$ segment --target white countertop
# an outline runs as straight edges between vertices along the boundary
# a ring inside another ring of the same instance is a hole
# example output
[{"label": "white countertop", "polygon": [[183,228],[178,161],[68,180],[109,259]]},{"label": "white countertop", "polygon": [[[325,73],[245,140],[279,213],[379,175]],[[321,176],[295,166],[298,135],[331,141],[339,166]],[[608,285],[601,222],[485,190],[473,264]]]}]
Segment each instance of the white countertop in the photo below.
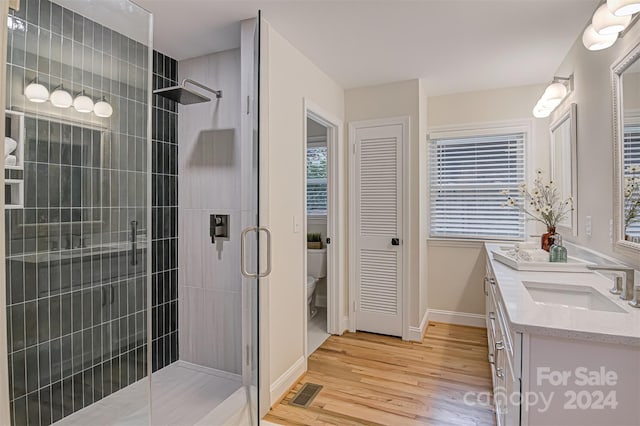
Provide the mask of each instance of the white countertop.
[{"label": "white countertop", "polygon": [[[512,330],[518,332],[600,342],[640,346],[640,309],[629,306],[627,301],[622,300],[608,291],[613,285],[613,281],[598,273],[539,272],[517,271],[493,259],[492,252],[505,244],[486,243],[485,246],[495,274],[496,282]],[[537,282],[549,282],[570,285],[589,286],[615,303],[626,312],[620,313],[602,311],[574,309],[566,307],[552,306],[535,303],[523,283],[528,281]],[[637,280],[635,285],[640,285]]]},{"label": "white countertop", "polygon": [[[107,255],[129,251],[131,248],[131,242],[119,242],[115,243],[110,243],[92,247],[79,248],[48,252],[28,253],[6,257],[9,259],[14,259],[25,263],[36,264],[56,261],[60,261],[74,258],[100,255],[102,254]],[[137,250],[142,250],[146,248],[146,241],[141,241],[137,243]]]}]

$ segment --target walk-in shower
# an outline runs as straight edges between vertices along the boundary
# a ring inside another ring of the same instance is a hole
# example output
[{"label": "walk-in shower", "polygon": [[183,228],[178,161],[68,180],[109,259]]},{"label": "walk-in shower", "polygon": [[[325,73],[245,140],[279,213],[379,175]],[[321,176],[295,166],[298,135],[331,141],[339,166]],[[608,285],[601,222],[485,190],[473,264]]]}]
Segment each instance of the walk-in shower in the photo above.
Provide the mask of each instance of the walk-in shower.
[{"label": "walk-in shower", "polygon": [[190,84],[215,94],[216,98],[218,99],[222,98],[222,90],[215,90],[208,87],[191,79],[186,78],[182,80],[180,85],[160,89],[156,89],[153,93],[169,99],[184,105],[211,101],[211,99],[194,90],[188,88],[185,84]]},{"label": "walk-in shower", "polygon": [[[5,137],[11,140],[3,165],[5,239],[5,272],[0,281],[6,290],[6,303],[0,305],[0,326],[6,328],[6,363],[0,356],[0,384],[8,372],[8,396],[0,389],[0,418],[0,424],[20,425],[195,424],[257,424],[258,328],[257,280],[241,276],[241,266],[258,271],[257,238],[248,239],[247,260],[240,257],[240,236],[244,228],[257,226],[258,212],[258,25],[255,19],[243,22],[241,48],[180,62],[151,48],[151,14],[127,0],[20,0],[16,9],[9,9],[6,30],[7,49],[0,53],[0,64],[6,71],[4,117]],[[226,233],[209,237],[211,216],[225,217]],[[210,102],[204,90],[220,99],[224,90],[224,102]]]}]

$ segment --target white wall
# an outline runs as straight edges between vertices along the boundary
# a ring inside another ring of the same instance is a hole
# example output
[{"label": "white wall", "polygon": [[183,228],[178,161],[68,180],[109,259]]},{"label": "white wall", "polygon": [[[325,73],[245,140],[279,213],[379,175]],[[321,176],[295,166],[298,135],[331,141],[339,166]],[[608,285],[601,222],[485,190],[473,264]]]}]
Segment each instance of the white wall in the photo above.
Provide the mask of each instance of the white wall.
[{"label": "white wall", "polygon": [[[303,136],[304,120],[303,102],[305,98],[334,116],[344,117],[344,90],[333,81],[272,28],[267,22],[263,21],[261,35],[261,192],[264,196],[260,209],[260,222],[270,228],[273,234],[273,269],[269,278],[261,281],[262,295],[267,297],[266,303],[261,303],[263,324],[267,326],[261,330],[269,336],[264,340],[262,359],[263,380],[270,384],[271,404],[282,395],[304,370],[304,301],[303,290],[306,280],[303,274],[303,260],[306,237],[301,230],[304,212],[303,162],[305,153]],[[294,220],[300,224],[300,230],[294,233]]]},{"label": "white wall", "polygon": [[[613,217],[613,146],[612,95],[610,67],[622,57],[640,41],[640,25],[636,24],[629,32],[612,47],[603,51],[593,52],[585,50],[579,37],[557,70],[556,75],[567,76],[574,73],[574,90],[568,100],[577,104],[578,197],[577,208],[579,228],[578,237],[566,236],[568,240],[622,260],[637,268],[640,268],[640,256],[637,252],[626,254],[615,251],[609,236],[609,222]],[[592,216],[592,237],[585,236],[584,225],[586,216]]]},{"label": "white wall", "polygon": [[[417,79],[380,85],[350,89],[345,92],[345,122],[405,116],[409,116],[411,120],[409,166],[410,181],[404,191],[409,195],[410,223],[406,225],[405,239],[410,238],[406,253],[410,256],[408,276],[409,284],[409,327],[419,327],[426,312],[426,272],[423,260],[426,255],[426,230],[423,213],[421,216],[421,205],[425,205],[426,194],[420,180],[426,176],[426,157],[425,140],[426,128],[423,115],[426,116],[426,99],[421,99],[421,94],[425,92],[421,81]],[[347,134],[344,140],[348,140]]]},{"label": "white wall", "polygon": [[[547,85],[536,85],[447,95],[428,98],[428,122],[429,130],[436,128],[503,122],[509,120],[532,120],[533,140],[529,141],[534,155],[533,168],[549,169],[548,149],[549,141],[549,119],[533,120],[532,113],[533,107]],[[428,305],[429,309],[478,314],[484,314],[484,301],[482,285],[484,274],[484,260],[481,242],[430,240],[427,261],[428,267]]]},{"label": "white wall", "polygon": [[[190,78],[214,89],[223,91],[223,98],[205,103],[179,106],[178,134],[179,200],[179,244],[178,248],[179,270],[179,343],[180,359],[236,374],[242,374],[242,278],[240,274],[240,232],[249,218],[242,210],[242,181],[249,177],[242,174],[242,164],[251,161],[241,144],[240,129],[240,49],[235,49],[179,62],[179,79]],[[209,236],[209,214],[230,214],[231,231],[229,239],[218,239],[213,245]]]}]

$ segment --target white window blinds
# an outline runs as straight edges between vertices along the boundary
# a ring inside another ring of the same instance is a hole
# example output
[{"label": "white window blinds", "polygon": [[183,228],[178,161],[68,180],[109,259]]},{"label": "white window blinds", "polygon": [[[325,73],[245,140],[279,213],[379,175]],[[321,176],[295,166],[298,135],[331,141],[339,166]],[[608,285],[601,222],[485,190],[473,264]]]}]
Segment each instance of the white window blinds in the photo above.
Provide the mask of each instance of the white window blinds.
[{"label": "white window blinds", "polygon": [[309,146],[307,149],[307,215],[326,216],[327,212],[327,146]]},{"label": "white window blinds", "polygon": [[500,192],[508,189],[516,201],[520,202],[518,188],[519,183],[525,180],[525,133],[475,137],[432,139],[430,157],[430,235],[436,237],[450,237],[488,239],[523,239],[525,235],[525,216],[516,209],[501,207],[507,198]]},{"label": "white window blinds", "polygon": [[[632,166],[640,166],[640,125],[633,124],[635,125],[626,125],[624,129],[624,142],[623,146],[624,156],[623,155],[624,163],[624,177],[631,177],[628,169]],[[633,238],[640,238],[640,221],[634,221],[626,227],[625,234]]]}]

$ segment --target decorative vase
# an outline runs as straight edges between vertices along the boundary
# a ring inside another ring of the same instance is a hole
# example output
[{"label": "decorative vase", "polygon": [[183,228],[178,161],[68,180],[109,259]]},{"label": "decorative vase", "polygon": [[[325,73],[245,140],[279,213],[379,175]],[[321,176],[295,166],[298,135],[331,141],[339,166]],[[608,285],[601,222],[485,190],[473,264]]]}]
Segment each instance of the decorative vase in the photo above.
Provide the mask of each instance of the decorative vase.
[{"label": "decorative vase", "polygon": [[541,235],[541,248],[546,251],[549,252],[551,245],[553,245],[554,241],[553,236],[556,232],[556,228],[554,227],[547,227],[547,232]]}]

